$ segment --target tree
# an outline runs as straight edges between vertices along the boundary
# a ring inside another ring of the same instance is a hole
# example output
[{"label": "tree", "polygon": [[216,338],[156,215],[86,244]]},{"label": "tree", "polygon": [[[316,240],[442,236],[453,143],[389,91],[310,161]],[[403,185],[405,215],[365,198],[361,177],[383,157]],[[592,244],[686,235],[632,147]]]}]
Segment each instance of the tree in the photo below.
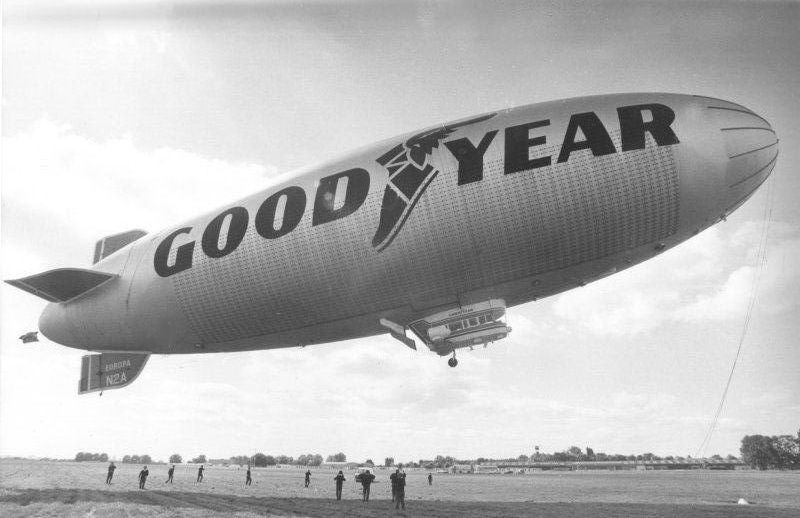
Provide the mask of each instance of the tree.
[{"label": "tree", "polygon": [[386,457],[384,462],[384,466],[386,467],[390,467],[394,465],[394,458],[392,457]]},{"label": "tree", "polygon": [[131,456],[129,455],[125,455],[122,460],[123,463],[131,463]]},{"label": "tree", "polygon": [[372,459],[367,459],[364,464],[371,467],[374,467],[374,461],[373,463]]},{"label": "tree", "polygon": [[202,454],[197,457],[193,458],[191,462],[197,464],[204,464],[208,462],[205,455],[203,454]]},{"label": "tree", "polygon": [[311,456],[309,463],[312,466],[319,466],[323,463],[323,459],[322,455],[318,454],[315,454]]},{"label": "tree", "polygon": [[587,459],[591,461],[596,459],[595,453],[592,448],[591,448],[587,446],[586,449],[586,455]]},{"label": "tree", "polygon": [[527,455],[523,454],[522,454],[518,456],[517,461],[517,462],[522,463],[526,463],[529,461],[529,457]]},{"label": "tree", "polygon": [[178,464],[182,463],[182,456],[176,453],[172,454],[169,458],[169,462],[173,464]]},{"label": "tree", "polygon": [[572,459],[567,452],[555,452],[552,456],[553,460],[557,462],[566,462],[572,460]]},{"label": "tree", "polygon": [[104,461],[102,462],[108,461],[108,456],[106,453],[102,453],[78,452],[75,457],[75,461],[81,462],[84,461]]},{"label": "tree", "polygon": [[152,460],[150,456],[146,454],[141,456],[139,462],[143,464],[151,464],[152,462]]},{"label": "tree", "polygon": [[772,436],[771,438],[777,459],[777,467],[784,468],[797,467],[800,463],[800,441],[796,440],[793,436],[788,435]]},{"label": "tree", "polygon": [[572,446],[568,448],[565,453],[572,459],[576,460],[580,460],[583,458],[583,454],[582,449],[576,446]]},{"label": "tree", "polygon": [[327,459],[328,462],[346,462],[346,456],[344,453],[340,452],[338,453],[333,455],[329,455]]},{"label": "tree", "polygon": [[130,462],[133,463],[137,464],[140,463],[140,456],[138,455],[132,455],[130,458]]},{"label": "tree", "polygon": [[265,455],[265,460],[266,466],[273,466],[277,464],[277,460],[273,456],[269,455]]},{"label": "tree", "polygon": [[776,465],[778,460],[771,438],[761,435],[754,435],[752,436],[745,436],[742,440],[742,444],[740,448],[743,462],[748,463],[751,467],[763,470]]}]

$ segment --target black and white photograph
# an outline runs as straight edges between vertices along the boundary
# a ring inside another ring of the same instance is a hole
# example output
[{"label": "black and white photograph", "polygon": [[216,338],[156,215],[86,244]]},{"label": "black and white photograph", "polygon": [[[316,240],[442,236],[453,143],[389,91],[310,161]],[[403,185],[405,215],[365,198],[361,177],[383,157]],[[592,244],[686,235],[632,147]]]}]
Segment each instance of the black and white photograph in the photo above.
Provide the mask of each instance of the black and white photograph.
[{"label": "black and white photograph", "polygon": [[797,517],[800,505],[800,2],[755,0],[394,1],[390,0],[6,0],[2,5],[2,144],[0,148],[0,515],[11,517],[513,517]]}]

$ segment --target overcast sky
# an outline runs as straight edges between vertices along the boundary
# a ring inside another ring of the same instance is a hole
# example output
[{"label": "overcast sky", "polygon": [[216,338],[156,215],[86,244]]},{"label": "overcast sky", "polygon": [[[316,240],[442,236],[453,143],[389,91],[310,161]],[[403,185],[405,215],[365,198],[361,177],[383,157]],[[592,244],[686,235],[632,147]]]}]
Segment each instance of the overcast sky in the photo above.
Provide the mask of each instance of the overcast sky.
[{"label": "overcast sky", "polygon": [[16,337],[35,328],[44,301],[3,284],[0,348],[0,455],[71,457],[78,451],[136,454],[225,457],[256,452],[290,455],[345,452],[350,460],[419,459],[442,454],[465,458],[529,455],[536,444],[549,453],[575,445],[609,453],[696,454],[718,404],[736,352],[759,264],[758,245],[770,210],[768,245],[748,334],[719,425],[705,453],[736,454],[744,434],[795,434],[800,426],[800,216],[798,166],[800,158],[800,5],[762,2],[508,3],[481,2],[301,4],[230,2],[42,2],[4,1],[2,123],[2,279],[16,278],[52,268],[88,266],[96,239],[135,227],[155,231],[263,187],[278,174],[396,134],[500,108],[574,96],[637,91],[659,91],[707,95],[741,103],[769,120],[782,142],[772,180],[729,219],[653,260],[579,289],[509,310],[510,338],[485,349],[461,353],[457,370],[424,349],[415,353],[387,336],[297,349],[231,354],[152,357],[142,375],[126,389],[78,397],[76,393],[81,352],[46,341],[22,345]]}]

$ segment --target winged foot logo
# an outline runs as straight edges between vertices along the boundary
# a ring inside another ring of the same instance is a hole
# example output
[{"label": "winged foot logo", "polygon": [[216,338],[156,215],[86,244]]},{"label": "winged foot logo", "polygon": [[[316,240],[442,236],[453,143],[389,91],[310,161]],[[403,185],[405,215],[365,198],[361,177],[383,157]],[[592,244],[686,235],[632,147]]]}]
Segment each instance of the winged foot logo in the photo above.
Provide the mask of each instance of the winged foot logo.
[{"label": "winged foot logo", "polygon": [[460,127],[484,121],[494,117],[496,112],[465,121],[455,123],[418,134],[399,144],[377,159],[378,163],[388,170],[389,176],[383,195],[379,224],[371,244],[379,252],[388,247],[399,232],[423,193],[439,172],[429,161],[433,151],[446,138]]}]

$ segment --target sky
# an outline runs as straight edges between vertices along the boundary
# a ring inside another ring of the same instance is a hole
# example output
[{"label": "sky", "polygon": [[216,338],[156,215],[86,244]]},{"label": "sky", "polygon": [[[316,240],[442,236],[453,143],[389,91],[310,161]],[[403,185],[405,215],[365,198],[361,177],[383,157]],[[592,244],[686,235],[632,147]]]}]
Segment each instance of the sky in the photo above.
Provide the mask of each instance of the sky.
[{"label": "sky", "polygon": [[[61,267],[87,267],[98,238],[133,228],[155,231],[265,187],[278,175],[388,137],[446,121],[513,106],[576,96],[625,92],[672,92],[712,96],[742,104],[769,120],[782,142],[771,180],[726,221],[647,262],[584,287],[509,309],[510,337],[487,348],[461,353],[456,370],[432,352],[410,350],[387,336],[293,349],[216,355],[153,356],[136,382],[121,390],[77,396],[81,352],[47,341],[22,345],[18,336],[35,329],[44,301],[4,284],[0,293],[0,455],[72,458],[79,451],[133,454],[227,457],[258,452],[292,455],[345,453],[350,460],[504,457],[590,446],[597,452],[659,455],[736,454],[746,434],[796,434],[800,425],[800,203],[800,145],[800,4],[761,2],[397,2],[106,2],[4,1],[2,53],[2,157],[0,238],[3,280]],[[749,327],[722,413],[708,446],[699,452],[726,384],[746,321]]]}]

